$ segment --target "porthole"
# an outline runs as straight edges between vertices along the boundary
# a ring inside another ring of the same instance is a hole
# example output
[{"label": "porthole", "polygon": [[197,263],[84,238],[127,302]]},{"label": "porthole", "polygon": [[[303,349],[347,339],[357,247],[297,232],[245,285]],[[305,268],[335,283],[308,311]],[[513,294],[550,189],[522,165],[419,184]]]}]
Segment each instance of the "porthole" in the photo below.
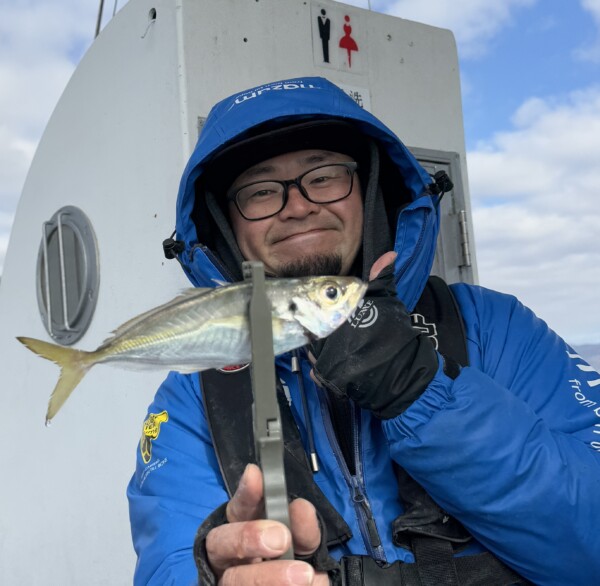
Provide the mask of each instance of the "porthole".
[{"label": "porthole", "polygon": [[42,240],[39,249],[37,267],[37,296],[39,309],[45,328],[53,339],[64,345],[71,345],[81,338],[91,323],[97,300],[99,285],[99,271],[98,254],[96,238],[90,221],[80,209],[73,206],[66,206],[57,211],[42,227]]}]

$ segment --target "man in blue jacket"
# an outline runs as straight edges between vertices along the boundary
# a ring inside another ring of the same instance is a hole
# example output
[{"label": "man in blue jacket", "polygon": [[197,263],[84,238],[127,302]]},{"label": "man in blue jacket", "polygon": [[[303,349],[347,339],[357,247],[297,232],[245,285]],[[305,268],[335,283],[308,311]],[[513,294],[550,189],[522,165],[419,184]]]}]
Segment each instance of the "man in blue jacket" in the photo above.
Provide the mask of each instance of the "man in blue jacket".
[{"label": "man in blue jacket", "polygon": [[[326,340],[276,360],[285,407],[292,534],[283,526],[261,518],[262,477],[239,439],[249,409],[242,391],[243,373],[170,374],[158,391],[145,423],[136,472],[128,488],[133,538],[138,557],[136,584],[189,584],[200,583],[239,584],[522,584],[593,584],[600,578],[600,532],[594,527],[600,512],[600,377],[534,314],[512,297],[462,283],[451,286],[464,326],[468,363],[411,327],[410,316],[427,287],[438,232],[437,195],[433,181],[389,129],[323,78],[303,78],[267,84],[230,97],[213,107],[182,179],[177,204],[177,256],[194,286],[214,286],[214,280],[240,280],[242,260],[262,260],[269,275],[354,274],[371,281],[364,305],[372,309],[369,328],[346,323]],[[233,392],[220,421],[208,388]],[[277,560],[293,539],[296,561]],[[232,486],[230,470],[239,469]]]}]

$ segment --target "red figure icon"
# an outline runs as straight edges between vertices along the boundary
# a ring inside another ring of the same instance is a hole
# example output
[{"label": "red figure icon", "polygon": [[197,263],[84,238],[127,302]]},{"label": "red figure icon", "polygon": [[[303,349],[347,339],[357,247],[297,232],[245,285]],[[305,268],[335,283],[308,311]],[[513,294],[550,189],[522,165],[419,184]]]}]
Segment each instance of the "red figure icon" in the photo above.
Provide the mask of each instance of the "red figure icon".
[{"label": "red figure icon", "polygon": [[345,15],[344,18],[346,24],[343,25],[344,35],[339,42],[339,47],[346,49],[348,57],[348,64],[351,69],[351,57],[352,51],[358,51],[359,49],[357,44],[355,40],[351,37],[352,29],[349,23],[351,18],[347,15]]}]

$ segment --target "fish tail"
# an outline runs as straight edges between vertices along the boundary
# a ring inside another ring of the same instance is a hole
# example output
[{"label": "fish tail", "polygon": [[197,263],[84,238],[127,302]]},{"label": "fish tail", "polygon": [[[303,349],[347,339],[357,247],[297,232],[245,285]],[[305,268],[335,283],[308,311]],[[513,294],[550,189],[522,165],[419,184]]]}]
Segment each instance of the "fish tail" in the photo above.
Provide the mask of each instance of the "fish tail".
[{"label": "fish tail", "polygon": [[32,338],[23,337],[16,338],[29,349],[40,356],[57,364],[61,370],[59,379],[51,395],[46,416],[46,424],[48,425],[86,373],[95,363],[93,353],[66,347]]}]

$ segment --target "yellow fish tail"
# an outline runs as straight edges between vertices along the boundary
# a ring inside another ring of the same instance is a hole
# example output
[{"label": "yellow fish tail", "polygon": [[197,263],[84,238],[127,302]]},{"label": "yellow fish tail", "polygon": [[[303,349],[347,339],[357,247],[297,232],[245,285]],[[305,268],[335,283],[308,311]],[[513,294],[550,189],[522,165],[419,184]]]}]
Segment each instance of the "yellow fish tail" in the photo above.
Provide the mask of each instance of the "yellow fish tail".
[{"label": "yellow fish tail", "polygon": [[23,337],[16,338],[29,349],[40,356],[57,364],[61,370],[59,379],[51,395],[46,416],[46,424],[48,425],[86,373],[96,362],[93,357],[94,353],[74,349],[32,338]]}]

